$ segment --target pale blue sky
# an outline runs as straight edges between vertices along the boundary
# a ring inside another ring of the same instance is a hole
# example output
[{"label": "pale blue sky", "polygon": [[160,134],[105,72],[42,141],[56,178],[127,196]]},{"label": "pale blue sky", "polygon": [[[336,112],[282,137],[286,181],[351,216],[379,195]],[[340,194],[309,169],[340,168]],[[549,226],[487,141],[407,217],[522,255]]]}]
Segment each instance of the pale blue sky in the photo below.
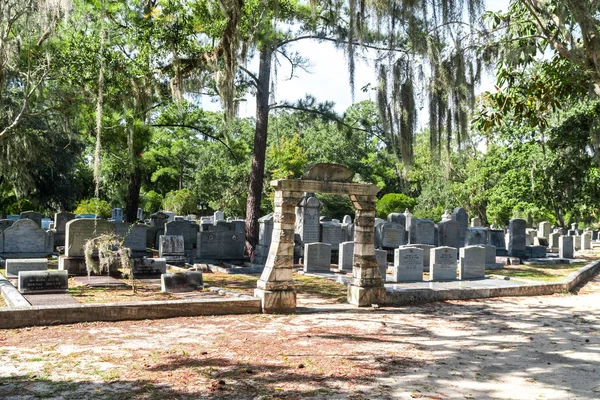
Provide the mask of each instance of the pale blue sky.
[{"label": "pale blue sky", "polygon": [[[289,79],[290,73],[289,65],[283,58],[277,74],[275,98],[278,103],[285,100],[293,102],[308,94],[312,95],[321,102],[328,100],[336,103],[335,110],[342,113],[353,103],[348,82],[349,78],[347,61],[342,50],[338,50],[330,43],[318,43],[308,40],[296,42],[294,49],[310,60],[312,65],[310,74],[301,70],[296,71],[297,78]],[[368,61],[361,61],[356,64],[355,83],[355,94],[354,103],[368,99],[375,100],[375,91],[364,93],[359,89],[367,84],[376,85],[373,65]],[[241,117],[255,116],[255,101],[251,96],[239,105],[239,113]],[[495,11],[507,9],[509,0],[487,0],[486,9]],[[479,93],[493,88],[494,76],[489,76],[484,78]],[[206,101],[203,105],[208,109],[220,109],[220,105]],[[247,68],[253,72],[259,68],[255,59]]]}]

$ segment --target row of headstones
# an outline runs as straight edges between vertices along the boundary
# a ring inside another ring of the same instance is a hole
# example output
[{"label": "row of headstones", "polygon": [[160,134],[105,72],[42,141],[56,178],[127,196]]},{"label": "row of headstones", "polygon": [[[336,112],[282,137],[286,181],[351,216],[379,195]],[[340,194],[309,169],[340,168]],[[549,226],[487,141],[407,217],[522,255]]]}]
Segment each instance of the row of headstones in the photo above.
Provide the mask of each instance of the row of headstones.
[{"label": "row of headstones", "polygon": [[[423,281],[423,273],[429,271],[431,280],[484,279],[486,267],[495,263],[495,246],[467,246],[460,249],[444,246],[440,247],[420,248],[408,245],[400,247],[394,250],[394,260],[391,279],[387,279],[387,250],[376,250],[376,258],[383,280],[389,282],[400,282]],[[304,272],[331,272],[331,252],[332,248],[330,244],[317,242],[305,245]],[[348,242],[341,245],[339,251],[340,257],[338,267],[343,270],[352,269],[353,248],[354,242]]]}]

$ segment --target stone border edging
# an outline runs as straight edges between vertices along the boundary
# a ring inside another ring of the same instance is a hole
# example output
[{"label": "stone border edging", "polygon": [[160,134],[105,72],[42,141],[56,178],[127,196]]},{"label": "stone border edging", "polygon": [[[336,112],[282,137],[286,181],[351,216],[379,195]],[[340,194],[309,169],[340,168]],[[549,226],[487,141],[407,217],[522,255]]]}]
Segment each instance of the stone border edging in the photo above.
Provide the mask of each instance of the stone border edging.
[{"label": "stone border edging", "polygon": [[260,299],[249,296],[243,295],[238,298],[182,300],[156,301],[121,303],[88,304],[56,306],[39,306],[0,308],[0,329],[18,328],[22,327],[77,323],[82,322],[154,319],[211,315],[262,313]]},{"label": "stone border edging", "polygon": [[380,305],[389,306],[394,306],[450,300],[461,300],[496,297],[524,296],[551,295],[557,293],[569,291],[587,281],[600,270],[600,259],[599,259],[571,273],[564,279],[558,282],[552,283],[526,284],[522,286],[508,287],[484,288],[470,288],[460,289],[456,288],[442,289],[411,289],[400,291],[386,291],[386,295],[385,302]]},{"label": "stone border edging", "polygon": [[31,307],[30,303],[26,300],[22,294],[6,279],[0,276],[0,292],[6,303],[8,307]]}]

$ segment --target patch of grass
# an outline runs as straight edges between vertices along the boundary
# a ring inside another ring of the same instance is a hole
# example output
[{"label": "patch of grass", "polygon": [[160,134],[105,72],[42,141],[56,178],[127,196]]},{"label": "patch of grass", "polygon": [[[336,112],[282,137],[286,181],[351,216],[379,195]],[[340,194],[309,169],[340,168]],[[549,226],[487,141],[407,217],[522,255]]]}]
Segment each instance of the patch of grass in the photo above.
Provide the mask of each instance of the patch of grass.
[{"label": "patch of grass", "polygon": [[203,278],[205,287],[213,286],[237,292],[240,292],[248,295],[252,295],[256,286],[259,276],[251,276],[235,274],[228,274],[221,272],[215,272],[213,273],[204,273]]},{"label": "patch of grass", "polygon": [[582,267],[582,265],[572,264],[543,264],[541,265],[508,265],[502,269],[494,270],[493,273],[497,275],[501,275],[530,280],[549,282],[553,282],[558,281],[564,278],[569,274],[577,270]]},{"label": "patch of grass", "polygon": [[332,281],[328,279],[313,277],[302,275],[295,275],[294,280],[296,291],[300,294],[308,294],[329,299],[333,299],[337,302],[342,303],[347,300],[347,286]]},{"label": "patch of grass", "polygon": [[123,302],[151,301],[156,300],[169,300],[180,299],[175,295],[161,292],[159,287],[144,284],[140,282],[136,282],[136,294],[131,291],[130,287],[122,288],[92,287],[85,285],[77,284],[72,279],[69,283],[69,292],[71,296],[81,303],[100,303]]}]

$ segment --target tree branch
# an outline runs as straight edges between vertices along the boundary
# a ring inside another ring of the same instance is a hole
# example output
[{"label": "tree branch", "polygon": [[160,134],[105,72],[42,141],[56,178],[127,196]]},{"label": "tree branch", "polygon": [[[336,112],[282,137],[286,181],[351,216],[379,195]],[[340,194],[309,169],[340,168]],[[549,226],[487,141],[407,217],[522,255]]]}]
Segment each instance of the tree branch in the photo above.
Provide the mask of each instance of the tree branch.
[{"label": "tree branch", "polygon": [[[314,39],[320,41],[327,41],[336,43],[341,44],[348,44],[349,42],[344,40],[340,40],[323,36],[317,35],[305,35],[281,41],[274,46],[275,48],[279,48],[284,46],[290,43],[306,39]],[[408,50],[396,48],[391,49],[387,47],[383,47],[361,43],[360,41],[353,41],[353,45],[360,47],[377,50],[399,52],[408,54]]]},{"label": "tree branch", "polygon": [[249,76],[252,80],[253,86],[255,86],[258,90],[258,79],[255,74],[254,74],[243,66],[239,65],[238,67]]}]

